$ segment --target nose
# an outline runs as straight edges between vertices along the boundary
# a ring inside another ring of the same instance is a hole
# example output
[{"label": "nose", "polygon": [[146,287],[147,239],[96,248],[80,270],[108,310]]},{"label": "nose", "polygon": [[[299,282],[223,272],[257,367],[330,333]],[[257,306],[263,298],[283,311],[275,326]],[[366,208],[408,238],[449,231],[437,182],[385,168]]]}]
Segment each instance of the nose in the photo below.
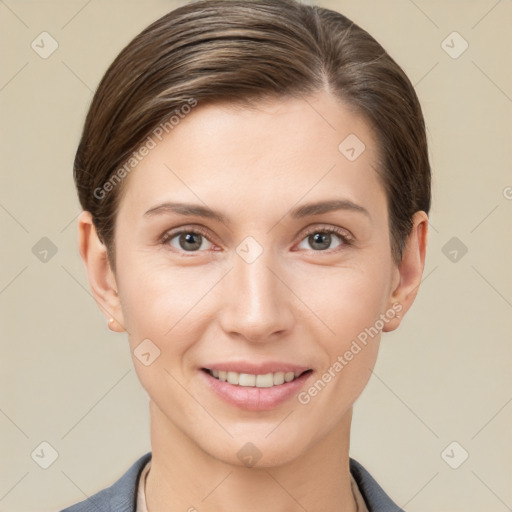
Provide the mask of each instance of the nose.
[{"label": "nose", "polygon": [[218,317],[223,331],[229,336],[259,343],[273,341],[279,336],[283,337],[293,327],[294,317],[292,306],[293,295],[286,285],[286,277],[272,259],[269,251],[265,251],[254,261],[249,263],[236,254],[234,258],[234,266],[225,279],[223,292],[224,296],[223,306]]}]

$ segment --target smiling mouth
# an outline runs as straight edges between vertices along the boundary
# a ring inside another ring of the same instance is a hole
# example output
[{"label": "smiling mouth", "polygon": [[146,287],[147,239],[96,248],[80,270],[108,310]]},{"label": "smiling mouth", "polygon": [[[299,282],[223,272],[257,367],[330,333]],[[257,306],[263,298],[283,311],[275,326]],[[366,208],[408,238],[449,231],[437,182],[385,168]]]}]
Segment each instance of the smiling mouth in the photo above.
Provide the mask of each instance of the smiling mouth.
[{"label": "smiling mouth", "polygon": [[258,374],[240,373],[232,371],[225,371],[203,368],[202,370],[216,379],[236,386],[247,387],[268,388],[282,385],[293,381],[303,375],[311,373],[311,369],[305,371],[293,372],[273,372],[265,374]]}]

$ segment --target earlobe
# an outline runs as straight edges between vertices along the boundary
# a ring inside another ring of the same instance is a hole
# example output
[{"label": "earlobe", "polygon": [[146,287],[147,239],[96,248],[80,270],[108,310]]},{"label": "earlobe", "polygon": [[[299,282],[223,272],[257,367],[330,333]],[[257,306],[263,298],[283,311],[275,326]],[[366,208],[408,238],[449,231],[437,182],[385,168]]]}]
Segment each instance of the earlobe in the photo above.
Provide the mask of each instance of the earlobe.
[{"label": "earlobe", "polygon": [[94,298],[107,319],[109,329],[117,332],[121,332],[125,331],[124,322],[115,276],[111,268],[108,260],[106,248],[100,240],[98,236],[93,222],[91,213],[87,211],[83,211],[79,216],[78,221],[78,241],[79,251],[87,271],[90,288]]},{"label": "earlobe", "polygon": [[402,260],[398,268],[398,284],[394,287],[389,299],[388,308],[394,310],[396,313],[393,319],[388,322],[383,329],[384,332],[392,331],[398,328],[405,314],[413,304],[420,285],[424,268],[428,233],[428,217],[426,213],[422,211],[417,211],[413,217],[413,225],[402,255]]},{"label": "earlobe", "polygon": [[126,330],[115,318],[111,317],[110,319],[109,317],[107,324],[109,329],[116,332],[122,332]]}]

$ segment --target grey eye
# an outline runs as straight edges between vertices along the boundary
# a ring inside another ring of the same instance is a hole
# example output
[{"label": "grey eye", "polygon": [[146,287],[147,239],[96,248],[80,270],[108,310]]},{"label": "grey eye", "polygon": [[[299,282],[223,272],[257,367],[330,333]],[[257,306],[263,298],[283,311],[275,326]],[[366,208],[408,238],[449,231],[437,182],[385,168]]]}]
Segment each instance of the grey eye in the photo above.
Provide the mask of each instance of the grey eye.
[{"label": "grey eye", "polygon": [[182,231],[172,236],[168,239],[168,243],[174,248],[188,252],[194,252],[198,251],[202,249],[206,249],[205,244],[210,244],[206,237],[200,233],[193,231]]},{"label": "grey eye", "polygon": [[[330,232],[326,230],[318,230],[311,233],[305,237],[301,243],[302,245],[305,241],[308,245],[308,247],[306,247],[299,245],[300,248],[308,250],[308,249],[312,249],[316,251],[324,251],[329,249],[333,249],[343,244],[343,240],[341,236],[333,232]],[[335,238],[341,241],[334,247],[330,247]]]}]

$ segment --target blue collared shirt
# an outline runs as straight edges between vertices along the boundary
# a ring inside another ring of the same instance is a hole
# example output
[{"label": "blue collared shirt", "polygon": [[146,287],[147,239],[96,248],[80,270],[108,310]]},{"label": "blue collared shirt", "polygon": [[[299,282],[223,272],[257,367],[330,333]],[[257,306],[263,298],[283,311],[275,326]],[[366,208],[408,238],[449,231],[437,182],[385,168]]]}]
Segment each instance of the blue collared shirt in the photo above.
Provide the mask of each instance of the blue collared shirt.
[{"label": "blue collared shirt", "polygon": [[[151,459],[152,453],[148,452],[136,461],[121,478],[108,488],[104,489],[85,500],[60,511],[63,512],[135,512],[138,482],[141,473],[147,462]],[[350,457],[350,471],[355,479],[366,504],[369,512],[405,512],[397,506],[362,465]]]}]

